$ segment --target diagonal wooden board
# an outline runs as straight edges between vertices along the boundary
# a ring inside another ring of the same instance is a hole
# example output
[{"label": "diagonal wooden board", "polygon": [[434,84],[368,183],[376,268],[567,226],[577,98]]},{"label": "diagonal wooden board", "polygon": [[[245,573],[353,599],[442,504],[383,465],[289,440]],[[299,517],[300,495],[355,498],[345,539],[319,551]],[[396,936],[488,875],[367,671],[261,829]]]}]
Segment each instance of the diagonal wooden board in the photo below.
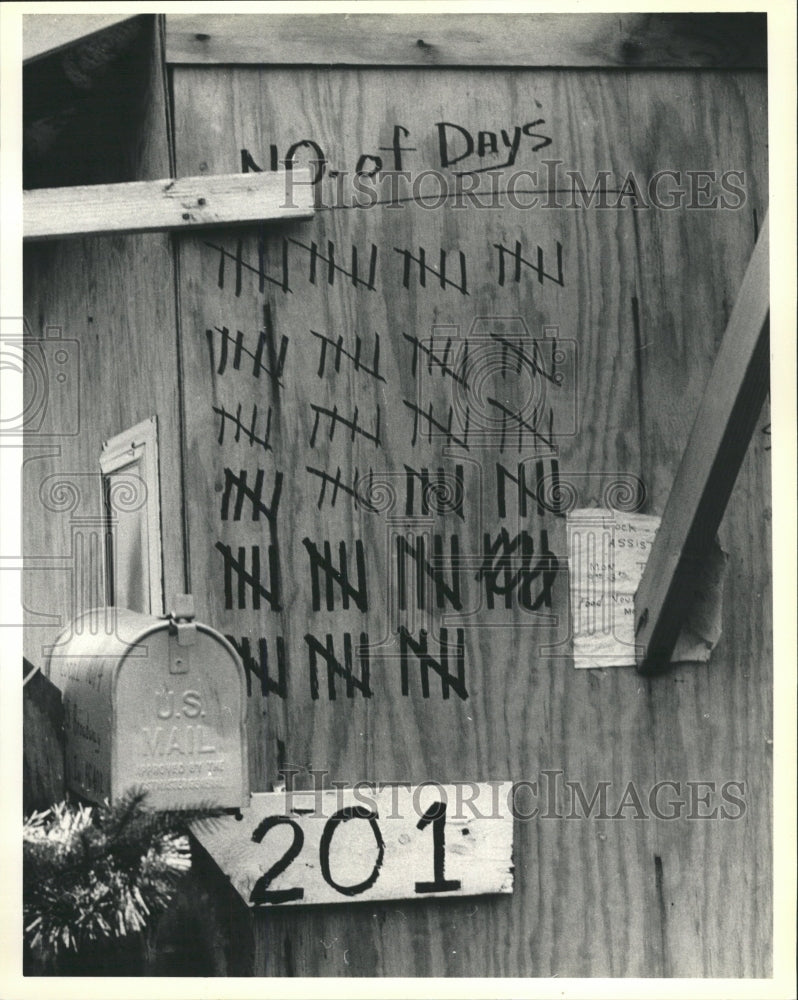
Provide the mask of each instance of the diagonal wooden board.
[{"label": "diagonal wooden board", "polygon": [[361,785],[330,790],[255,793],[240,819],[229,817],[197,825],[192,833],[248,906],[331,904],[379,900],[511,893],[513,888],[513,784],[507,780],[439,785],[435,783]]},{"label": "diagonal wooden board", "polygon": [[85,41],[103,31],[134,19],[132,15],[75,13],[54,15],[35,13],[23,15],[23,62],[27,64],[54,54],[74,44]]},{"label": "diagonal wooden board", "polygon": [[769,342],[768,221],[766,217],[750,260],[701,403],[635,598],[635,631],[638,671],[651,674],[667,667],[687,609],[693,597],[693,582],[710,550],[768,390],[769,362]]}]

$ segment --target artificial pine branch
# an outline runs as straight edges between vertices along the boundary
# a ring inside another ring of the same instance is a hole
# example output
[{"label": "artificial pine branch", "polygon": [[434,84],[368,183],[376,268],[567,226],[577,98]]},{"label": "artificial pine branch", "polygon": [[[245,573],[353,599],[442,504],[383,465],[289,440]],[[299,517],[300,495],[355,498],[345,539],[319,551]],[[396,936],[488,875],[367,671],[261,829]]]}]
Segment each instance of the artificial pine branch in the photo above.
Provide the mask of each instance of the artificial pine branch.
[{"label": "artificial pine branch", "polygon": [[75,951],[92,941],[117,938],[142,931],[153,917],[167,908],[177,881],[190,865],[187,833],[190,825],[214,822],[224,811],[206,803],[187,810],[154,811],[145,807],[146,793],[134,788],[114,804],[92,808],[62,803],[43,813],[35,813],[24,822],[23,893],[26,943],[35,951],[56,957],[65,951]]}]

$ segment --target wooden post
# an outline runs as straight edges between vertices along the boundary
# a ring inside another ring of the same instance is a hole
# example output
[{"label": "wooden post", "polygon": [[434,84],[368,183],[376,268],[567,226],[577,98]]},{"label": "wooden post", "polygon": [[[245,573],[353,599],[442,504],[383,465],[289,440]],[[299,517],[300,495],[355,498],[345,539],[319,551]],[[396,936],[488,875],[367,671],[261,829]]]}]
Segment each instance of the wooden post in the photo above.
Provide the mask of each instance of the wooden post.
[{"label": "wooden post", "polygon": [[768,221],[767,216],[749,264],[701,403],[635,598],[635,612],[638,671],[652,674],[667,667],[687,609],[693,597],[691,582],[706,556],[722,518],[768,389],[769,345]]}]

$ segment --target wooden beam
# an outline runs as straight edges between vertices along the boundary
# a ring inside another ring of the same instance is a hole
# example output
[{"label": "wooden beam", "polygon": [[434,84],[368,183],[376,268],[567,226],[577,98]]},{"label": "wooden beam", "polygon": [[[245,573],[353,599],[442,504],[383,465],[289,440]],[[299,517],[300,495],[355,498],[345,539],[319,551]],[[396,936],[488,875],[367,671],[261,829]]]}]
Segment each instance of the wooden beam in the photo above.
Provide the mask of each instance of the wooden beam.
[{"label": "wooden beam", "polygon": [[166,58],[169,63],[202,64],[295,64],[344,65],[597,67],[766,68],[766,16],[762,14],[502,14],[465,15],[437,14],[197,14],[168,14],[166,18]]},{"label": "wooden beam", "polygon": [[134,19],[131,15],[69,14],[49,15],[35,14],[23,14],[23,65],[56,53],[75,43],[83,41],[109,28]]},{"label": "wooden beam", "polygon": [[635,614],[638,669],[644,674],[666,669],[687,609],[693,598],[692,581],[712,545],[769,387],[769,327],[768,222],[766,218],[744,277],[680,465],[635,598]]},{"label": "wooden beam", "polygon": [[23,196],[23,231],[25,240],[42,240],[110,233],[119,234],[174,230],[190,230],[204,227],[308,218],[313,216],[313,199],[309,169],[192,177],[132,183],[55,188],[26,191]]}]

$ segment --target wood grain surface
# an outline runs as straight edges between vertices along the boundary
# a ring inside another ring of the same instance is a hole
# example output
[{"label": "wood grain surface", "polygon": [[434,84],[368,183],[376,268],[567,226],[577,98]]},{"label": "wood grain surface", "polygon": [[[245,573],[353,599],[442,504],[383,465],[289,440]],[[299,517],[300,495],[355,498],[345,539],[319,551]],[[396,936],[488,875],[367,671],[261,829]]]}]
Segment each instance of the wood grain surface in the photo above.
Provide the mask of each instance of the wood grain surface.
[{"label": "wood grain surface", "polygon": [[[273,41],[237,29],[236,48],[197,21],[168,18],[174,104],[174,150],[168,151],[164,81],[154,63],[147,121],[131,152],[138,180],[277,169],[288,159],[323,174],[313,220],[171,238],[160,234],[79,239],[26,247],[26,316],[35,341],[57,332],[68,342],[78,394],[47,394],[46,433],[27,438],[24,474],[26,656],[37,666],[60,625],[102,586],[101,568],[79,577],[89,588],[76,599],[77,544],[102,528],[98,465],[102,441],[154,414],[158,415],[165,595],[193,591],[198,617],[233,638],[247,666],[249,754],[252,789],[266,794],[288,769],[298,788],[364,781],[517,782],[513,895],[271,910],[252,916],[205,856],[196,870],[216,914],[213,969],[235,975],[768,977],[772,968],[771,806],[772,684],[769,415],[765,404],[718,534],[729,556],[721,639],[708,665],[680,665],[663,678],[639,678],[633,669],[572,669],[564,507],[619,505],[661,515],[768,204],[766,79],[760,72],[702,72],[697,66],[748,65],[744,51],[684,23],[696,45],[662,42],[668,19],[603,21],[604,40],[583,30],[584,50],[549,35],[544,59],[620,68],[670,60],[682,70],[508,70],[507,44],[534,61],[538,48],[478,32],[464,20],[440,35],[433,17],[400,38],[358,19],[361,57],[331,32],[269,18]],[[279,68],[278,60],[335,62],[362,58],[391,68]],[[380,158],[378,205],[342,207],[368,195]],[[479,206],[462,191],[474,185],[499,197]],[[605,171],[607,192],[590,194]]]},{"label": "wood grain surface", "polygon": [[[766,204],[764,79],[758,74],[517,72],[498,71],[217,69],[174,70],[177,172],[270,168],[271,158],[325,159],[325,199],[366,153],[392,162],[397,138],[406,170],[442,166],[441,122],[451,159],[475,142],[456,170],[499,165],[520,133],[514,168],[541,170],[545,158],[590,179],[607,170],[620,208],[427,208],[414,201],[365,209],[318,206],[315,220],[252,234],[243,230],[180,240],[180,344],[184,378],[190,584],[201,616],[236,640],[251,665],[250,752],[253,788],[267,791],[288,764],[310,788],[322,770],[330,781],[482,781],[498,775],[555,787],[559,816],[569,815],[576,781],[587,796],[609,781],[607,818],[557,819],[554,810],[516,824],[514,897],[478,903],[450,901],[257,915],[254,953],[238,959],[259,975],[767,975],[770,967],[770,652],[768,462],[765,436],[755,435],[720,533],[731,560],[722,638],[709,666],[681,666],[664,680],[644,680],[625,670],[573,671],[570,654],[563,517],[536,504],[536,463],[552,474],[552,452],[535,432],[501,434],[503,412],[549,405],[561,483],[583,506],[641,502],[643,512],[661,513]],[[492,609],[484,557],[504,528],[510,542],[527,532],[537,557],[546,547],[560,560],[546,607],[541,569],[523,600],[523,545],[497,564]],[[510,346],[556,339],[574,375],[556,388]],[[662,170],[680,171],[662,189],[685,188],[681,210],[636,207],[625,179],[647,180]],[[713,171],[744,192],[711,209],[688,206],[702,178],[687,171]],[[659,801],[684,800],[676,819],[642,818],[623,796],[631,781],[644,800],[661,781]],[[441,366],[448,336],[473,352],[468,391]],[[416,606],[416,559],[396,536],[425,537],[427,606]],[[450,491],[421,509],[420,480],[406,470],[444,471]],[[533,493],[526,511],[500,465],[517,477],[523,463]],[[427,684],[423,683],[422,628],[428,632]],[[445,683],[440,643],[444,626],[449,650]],[[262,336],[268,373],[253,363]],[[407,608],[399,602],[402,559]],[[462,628],[463,674],[456,670]]]},{"label": "wood grain surface", "polygon": [[707,17],[699,14],[646,15],[573,14],[461,14],[455,20],[448,15],[320,14],[283,15],[275,14],[238,15],[202,13],[167,15],[167,61],[178,64],[267,64],[443,66],[630,67],[684,67],[765,68],[767,57],[765,17],[754,13]]},{"label": "wood grain surface", "polygon": [[102,185],[83,185],[64,188],[44,188],[25,192],[23,198],[24,240],[48,240],[78,236],[151,232],[167,233],[173,230],[207,228],[226,225],[309,217],[312,211],[308,181],[297,175],[291,199],[286,199],[286,180],[282,171],[272,174],[233,174],[226,176],[204,176]]},{"label": "wood grain surface", "polygon": [[[153,415],[158,415],[164,589],[167,600],[184,590],[183,526],[173,255],[168,234],[92,237],[24,247],[25,313],[37,362],[25,387],[28,403],[45,404],[37,431],[26,438],[23,472],[23,546],[27,561],[22,593],[26,614],[25,651],[32,664],[45,667],[45,652],[69,619],[81,611],[105,603],[103,546],[105,526],[99,462],[103,442]],[[170,174],[163,75],[159,61],[159,34],[152,37],[153,49],[141,136],[130,135],[137,176],[144,182]],[[54,356],[62,347],[68,355],[64,365]]]},{"label": "wood grain surface", "polygon": [[691,582],[707,558],[768,391],[769,381],[769,254],[768,221],[766,216],[695,418],[691,433],[663,514],[662,523],[635,597],[635,633],[640,645],[638,664],[641,672],[663,669],[671,655],[692,594]]},{"label": "wood grain surface", "polygon": [[26,817],[33,812],[49,809],[53,803],[61,801],[65,795],[64,756],[64,714],[60,692],[41,671],[36,670],[23,687],[23,813]]},{"label": "wood grain surface", "polygon": [[240,817],[226,817],[213,824],[198,824],[192,834],[236,890],[244,903],[251,907],[340,905],[397,899],[412,900],[512,893],[513,881],[512,848],[513,829],[512,784],[498,781],[488,784],[412,786],[381,785],[324,791],[255,793]]},{"label": "wood grain surface", "polygon": [[63,15],[43,14],[26,15],[23,24],[23,62],[28,63],[55,54],[70,46],[87,40],[110,28],[133,19],[129,16],[104,14],[69,14]]}]

